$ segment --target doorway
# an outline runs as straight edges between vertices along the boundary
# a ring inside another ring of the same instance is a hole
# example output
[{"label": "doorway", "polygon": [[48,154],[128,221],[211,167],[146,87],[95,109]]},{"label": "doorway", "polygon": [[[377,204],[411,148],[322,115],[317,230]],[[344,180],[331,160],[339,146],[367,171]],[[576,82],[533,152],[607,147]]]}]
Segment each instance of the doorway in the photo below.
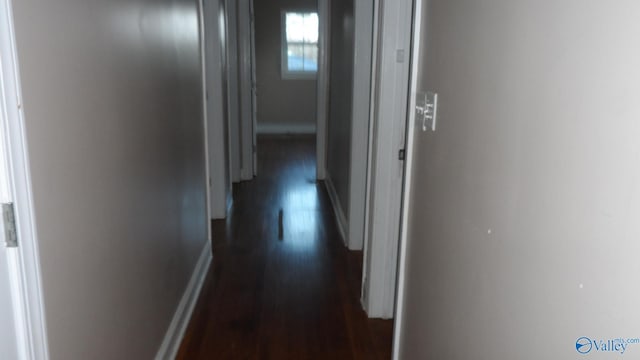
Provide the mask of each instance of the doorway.
[{"label": "doorway", "polygon": [[[318,61],[319,41],[319,19],[315,0],[279,0],[266,2],[253,1],[253,71],[255,75],[254,97],[255,131],[257,139],[257,158],[274,150],[271,146],[262,147],[261,144],[280,139],[284,145],[291,141],[305,141],[315,148],[316,124]],[[316,168],[317,164],[314,160],[312,167]]]}]

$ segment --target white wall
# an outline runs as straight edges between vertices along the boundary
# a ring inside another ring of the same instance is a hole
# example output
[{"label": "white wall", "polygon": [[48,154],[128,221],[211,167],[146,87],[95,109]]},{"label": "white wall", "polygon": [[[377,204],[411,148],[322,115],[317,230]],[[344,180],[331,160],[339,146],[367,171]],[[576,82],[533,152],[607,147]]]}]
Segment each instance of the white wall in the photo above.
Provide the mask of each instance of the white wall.
[{"label": "white wall", "polygon": [[23,88],[26,129],[29,151],[51,359],[151,359],[156,354],[199,256],[207,240],[202,89],[197,6],[196,1],[132,1],[64,0],[52,2],[14,0],[17,42]]},{"label": "white wall", "polygon": [[406,285],[399,359],[584,359],[640,358],[640,344],[630,345],[625,355],[592,352],[586,357],[576,352],[576,339],[585,336],[597,339],[640,338],[640,261],[640,186],[640,106],[640,46],[640,3],[633,0],[606,2],[591,0],[538,1],[530,0],[461,0],[457,1],[429,1],[423,17],[427,23],[419,85],[421,89],[438,91],[440,96],[438,128],[435,133],[418,133],[416,140],[407,252]]}]

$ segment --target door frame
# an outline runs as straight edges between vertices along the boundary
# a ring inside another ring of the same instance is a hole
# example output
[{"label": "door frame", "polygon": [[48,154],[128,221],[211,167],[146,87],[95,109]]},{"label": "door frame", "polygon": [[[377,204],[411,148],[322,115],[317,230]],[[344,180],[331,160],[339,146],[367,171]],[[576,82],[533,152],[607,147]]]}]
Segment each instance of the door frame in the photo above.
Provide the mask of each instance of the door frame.
[{"label": "door frame", "polygon": [[368,0],[354,0],[354,14],[355,24],[354,35],[355,45],[354,49],[352,98],[351,151],[349,181],[349,193],[348,226],[347,245],[350,250],[360,250],[364,249],[367,199],[367,183],[369,162],[371,106],[374,93],[371,92],[373,81],[374,32],[375,18],[375,2]]},{"label": "door frame", "polygon": [[203,52],[202,75],[204,86],[204,107],[205,129],[208,168],[207,181],[207,186],[209,194],[209,219],[225,219],[232,203],[231,189],[232,185],[231,178],[229,136],[226,112],[227,99],[225,94],[228,89],[224,80],[225,74],[223,70],[225,58],[221,36],[220,17],[225,0],[202,0],[201,52]]},{"label": "door frame", "polygon": [[253,105],[253,85],[252,73],[253,69],[252,58],[252,27],[251,23],[252,9],[252,0],[238,0],[237,5],[238,45],[240,105],[240,131],[241,155],[240,180],[252,180],[255,175],[254,169],[256,156],[254,142],[256,131],[254,126]]},{"label": "door frame", "polygon": [[404,317],[404,301],[406,289],[406,265],[407,251],[408,223],[410,215],[410,203],[413,189],[412,178],[414,163],[414,138],[416,131],[416,123],[417,119],[415,110],[417,101],[418,75],[420,64],[421,48],[420,50],[422,28],[424,21],[422,17],[424,5],[423,0],[414,0],[414,6],[411,51],[411,72],[410,77],[409,100],[406,153],[405,175],[403,184],[404,190],[402,205],[402,218],[399,249],[399,257],[396,293],[395,319],[393,335],[392,352],[392,360],[400,360],[400,343],[402,336],[402,329]]},{"label": "door frame", "polygon": [[370,144],[367,189],[367,200],[365,226],[365,241],[362,298],[363,307],[370,317],[381,318],[392,318],[394,314],[399,241],[402,218],[402,207],[404,172],[404,161],[399,158],[401,149],[405,151],[410,64],[410,56],[412,29],[407,19],[411,19],[414,5],[412,0],[401,0],[394,2],[378,0],[376,4],[376,12],[374,32],[374,70],[372,74],[372,109],[369,145]]},{"label": "door frame", "polygon": [[[207,223],[208,225],[212,218],[211,203],[211,179],[210,156],[210,148],[208,130],[209,126],[208,121],[207,94],[207,76],[205,38],[206,40],[205,30],[204,26],[205,22],[204,0],[198,0],[198,8],[199,30],[200,42],[199,46],[201,62],[201,72],[202,82],[201,86],[202,104],[202,125],[204,150],[205,182],[206,206],[205,208]],[[212,241],[212,231],[211,226],[207,225],[207,237],[208,241]]]},{"label": "door frame", "polygon": [[[257,175],[257,91],[255,40],[255,18],[253,0],[238,0],[237,5],[237,13],[238,65],[240,115],[238,120],[240,131],[240,180],[246,181],[251,180]],[[328,74],[329,68],[329,0],[318,0],[317,7],[319,18],[319,42],[316,104],[316,180],[324,180],[326,176],[326,154],[329,78]]]},{"label": "door frame", "polygon": [[253,162],[252,166],[253,172],[253,177],[257,176],[258,169],[257,148],[257,134],[258,130],[257,117],[258,106],[257,99],[257,79],[256,66],[257,68],[256,59],[255,36],[255,19],[254,2],[253,0],[249,0],[249,11],[250,15],[249,19],[250,29],[250,47],[249,45],[251,64],[251,71],[250,75],[251,83],[251,122],[253,131],[252,136],[252,152]]},{"label": "door frame", "polygon": [[19,76],[19,65],[14,30],[12,0],[0,0],[0,49],[3,54],[0,85],[3,116],[6,141],[8,168],[12,199],[15,205],[16,225],[20,245],[8,252],[13,301],[19,352],[26,359],[49,359],[48,343],[37,237],[27,142],[26,138],[21,86]]},{"label": "door frame", "polygon": [[240,117],[240,93],[238,59],[238,20],[237,11],[238,3],[234,0],[225,0],[226,6],[227,61],[228,71],[227,77],[228,89],[228,95],[229,137],[230,169],[232,183],[240,182],[241,164]]},{"label": "door frame", "polygon": [[318,70],[316,80],[317,91],[316,92],[316,177],[318,181],[326,180],[327,172],[327,154],[326,150],[327,146],[329,97],[330,79],[329,75],[330,43],[330,0],[317,0],[317,11],[319,20],[318,59]]}]

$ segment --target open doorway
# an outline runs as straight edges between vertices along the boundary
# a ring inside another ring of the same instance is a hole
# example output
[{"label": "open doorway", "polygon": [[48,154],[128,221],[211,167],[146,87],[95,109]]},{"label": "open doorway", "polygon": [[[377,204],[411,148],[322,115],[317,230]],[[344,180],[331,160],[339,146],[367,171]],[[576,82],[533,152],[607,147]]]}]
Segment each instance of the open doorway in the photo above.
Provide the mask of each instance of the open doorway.
[{"label": "open doorway", "polygon": [[[301,149],[291,144],[306,144],[306,147],[314,149],[309,166],[317,168],[316,153],[317,90],[319,39],[319,20],[316,0],[278,0],[276,1],[254,1],[253,6],[253,68],[255,73],[254,110],[256,118],[255,126],[257,159],[264,157],[277,157],[279,152],[295,152]],[[315,170],[309,180],[315,180]],[[262,173],[259,165],[256,174]],[[277,143],[281,145],[273,147]]]},{"label": "open doorway", "polygon": [[316,82],[318,67],[318,16],[314,1],[303,0],[297,3],[295,8],[285,1],[255,2],[255,63],[257,86],[257,135],[316,135]]}]

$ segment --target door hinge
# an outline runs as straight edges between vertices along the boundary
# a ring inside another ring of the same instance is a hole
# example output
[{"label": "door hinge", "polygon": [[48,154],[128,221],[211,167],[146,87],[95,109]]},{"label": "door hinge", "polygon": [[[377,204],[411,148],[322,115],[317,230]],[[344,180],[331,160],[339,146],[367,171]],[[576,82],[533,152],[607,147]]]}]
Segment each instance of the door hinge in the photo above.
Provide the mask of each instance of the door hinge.
[{"label": "door hinge", "polygon": [[15,215],[15,209],[13,203],[2,203],[2,215],[5,235],[5,239],[6,247],[13,248],[18,246],[17,232],[16,228]]},{"label": "door hinge", "polygon": [[257,152],[257,148],[256,145],[253,145],[252,148],[253,153],[256,153]]},{"label": "door hinge", "polygon": [[400,149],[398,153],[398,159],[402,161],[406,160],[405,159],[405,155],[406,155],[405,149]]}]

